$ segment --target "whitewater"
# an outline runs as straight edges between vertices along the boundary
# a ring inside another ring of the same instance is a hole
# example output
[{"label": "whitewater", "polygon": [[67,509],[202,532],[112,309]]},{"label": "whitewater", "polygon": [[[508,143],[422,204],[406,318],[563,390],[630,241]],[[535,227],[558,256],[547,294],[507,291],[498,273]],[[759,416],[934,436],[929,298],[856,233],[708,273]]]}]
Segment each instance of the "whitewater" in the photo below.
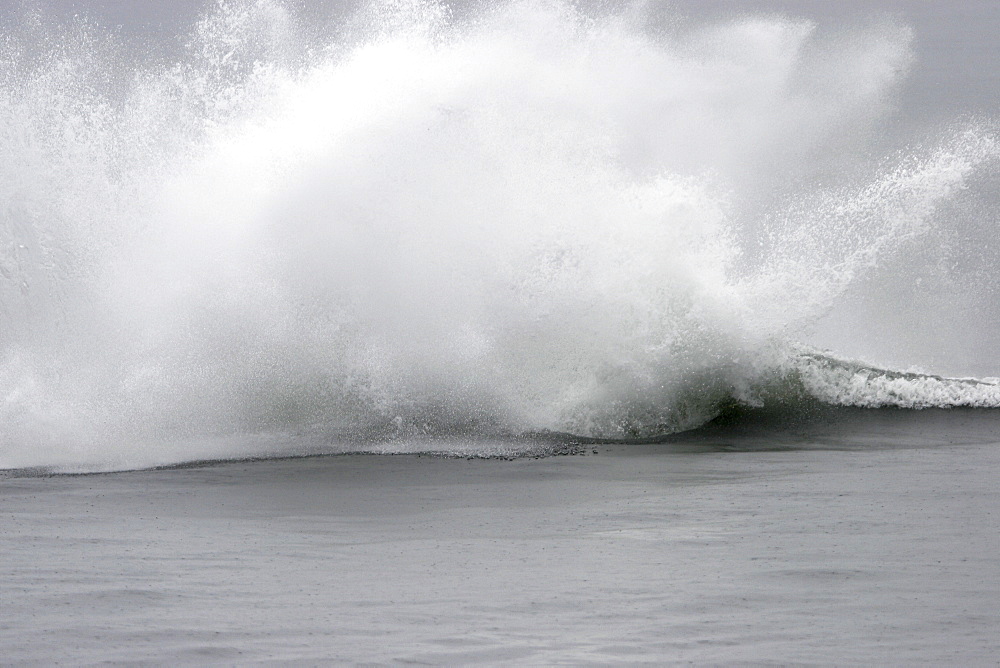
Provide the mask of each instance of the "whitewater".
[{"label": "whitewater", "polygon": [[829,313],[913,261],[941,268],[925,305],[966,298],[968,276],[947,273],[963,255],[955,212],[984,206],[1000,155],[995,119],[964,117],[903,140],[885,140],[900,89],[913,63],[913,30],[888,18],[840,32],[820,31],[814,22],[781,16],[746,16],[711,22],[653,21],[653,10],[595,10],[565,2],[532,0],[473,8],[421,0],[375,3],[322,31],[280,1],[220,2],[162,53],[135,55],[114,32],[82,16],[62,23],[26,9],[0,46],[0,467],[79,471],[135,469],[198,460],[345,452],[448,451],[448,441],[463,440],[462,454],[510,454],[541,433],[600,439],[651,439],[702,426],[734,406],[826,404],[865,407],[998,407],[1000,387],[993,379],[949,378],[918,359],[901,368],[821,345]]}]

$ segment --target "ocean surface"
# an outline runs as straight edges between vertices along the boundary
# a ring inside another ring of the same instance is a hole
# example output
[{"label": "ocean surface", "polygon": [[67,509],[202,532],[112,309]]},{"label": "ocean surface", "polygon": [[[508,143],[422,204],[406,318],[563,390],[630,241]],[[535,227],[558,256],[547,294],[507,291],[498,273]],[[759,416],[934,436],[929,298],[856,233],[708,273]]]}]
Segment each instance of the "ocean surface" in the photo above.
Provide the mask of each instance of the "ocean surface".
[{"label": "ocean surface", "polygon": [[37,2],[0,7],[0,662],[20,663],[317,662],[990,664],[1000,652],[1000,487],[996,486],[1000,417],[1000,58],[995,47],[1000,11],[994,3],[680,2],[669,3],[224,0],[217,3]]},{"label": "ocean surface", "polygon": [[665,445],[592,445],[585,454],[509,460],[353,455],[241,462],[101,475],[44,476],[7,473],[0,481],[3,526],[0,637],[5,664],[161,664],[332,663],[376,665],[532,664],[765,665],[994,665],[1000,648],[1000,492],[996,483],[1000,413],[993,410],[866,411],[854,408],[791,426],[713,427]]}]

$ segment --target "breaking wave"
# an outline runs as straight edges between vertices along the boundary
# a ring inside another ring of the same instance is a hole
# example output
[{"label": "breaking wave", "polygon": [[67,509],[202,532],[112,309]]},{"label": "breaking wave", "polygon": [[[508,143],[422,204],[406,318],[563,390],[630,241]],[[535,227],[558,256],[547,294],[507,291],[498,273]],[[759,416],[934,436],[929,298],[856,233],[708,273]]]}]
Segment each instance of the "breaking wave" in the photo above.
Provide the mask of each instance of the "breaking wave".
[{"label": "breaking wave", "polygon": [[751,16],[708,25],[654,22],[638,8],[594,14],[555,0],[525,0],[457,16],[443,3],[409,0],[374,3],[325,33],[304,29],[296,12],[273,0],[223,2],[182,37],[181,56],[135,58],[87,19],[62,27],[31,12],[0,46],[0,466],[100,470],[165,465],[190,460],[349,451],[503,454],[536,452],[539,433],[598,439],[649,439],[703,425],[731,406],[793,403],[805,397],[840,406],[1000,407],[996,382],[892,371],[823,354],[801,344],[847,293],[902,255],[933,245],[945,207],[963,199],[978,177],[995,171],[1000,149],[992,121],[969,122],[873,161],[866,142],[886,120],[912,58],[910,30],[887,22],[824,38],[806,20]]}]

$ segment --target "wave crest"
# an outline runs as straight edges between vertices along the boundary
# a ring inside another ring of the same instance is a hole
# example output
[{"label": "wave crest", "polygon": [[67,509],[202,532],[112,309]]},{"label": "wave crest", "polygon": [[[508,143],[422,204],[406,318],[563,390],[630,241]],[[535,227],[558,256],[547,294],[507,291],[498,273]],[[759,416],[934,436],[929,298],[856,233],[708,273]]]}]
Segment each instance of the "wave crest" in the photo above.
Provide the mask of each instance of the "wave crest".
[{"label": "wave crest", "polygon": [[[654,32],[628,11],[589,15],[569,2],[524,0],[455,18],[441,2],[374,2],[334,35],[305,34],[295,13],[277,1],[222,2],[190,32],[176,62],[123,60],[100,28],[84,21],[66,30],[29,21],[0,48],[0,311],[0,468],[49,464],[103,467],[137,466],[224,455],[331,449],[343,437],[369,442],[433,435],[509,436],[546,430],[596,438],[646,438],[696,427],[733,402],[751,404],[790,378],[820,399],[862,405],[936,405],[965,391],[959,381],[907,379],[796,354],[792,343],[874,268],[935,229],[939,205],[959,198],[973,175],[995,164],[1000,150],[988,123],[949,132],[930,149],[916,149],[863,185],[811,186],[860,154],[849,138],[879,127],[912,55],[908,28],[884,24],[844,39],[822,38],[808,21],[744,16],[723,24]],[[780,189],[795,203],[758,216],[756,193]]]}]

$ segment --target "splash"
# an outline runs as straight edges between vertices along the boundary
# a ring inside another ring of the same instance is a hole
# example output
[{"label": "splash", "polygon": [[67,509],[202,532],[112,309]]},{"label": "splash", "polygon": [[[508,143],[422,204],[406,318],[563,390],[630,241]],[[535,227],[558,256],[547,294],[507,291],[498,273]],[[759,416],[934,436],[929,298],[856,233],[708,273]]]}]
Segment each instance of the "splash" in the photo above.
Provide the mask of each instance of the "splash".
[{"label": "splash", "polygon": [[[935,229],[939,206],[960,196],[972,175],[994,166],[1000,149],[988,124],[951,130],[931,148],[908,153],[861,184],[863,139],[883,123],[911,57],[909,30],[888,24],[824,42],[809,22],[770,17],[652,32],[635,12],[589,15],[568,2],[528,0],[455,18],[445,4],[415,0],[375,3],[330,36],[305,35],[293,11],[272,0],[221,3],[183,39],[183,57],[170,64],[125,59],[100,28],[81,20],[67,30],[32,17],[0,50],[0,397],[0,467],[130,468],[197,459],[371,448],[429,434],[488,439],[546,430],[606,438],[646,437],[698,426],[731,400],[751,402],[801,351],[793,343],[871,270]],[[761,192],[779,192],[787,203],[758,214]],[[851,175],[830,188],[816,185],[844,171]]]}]

